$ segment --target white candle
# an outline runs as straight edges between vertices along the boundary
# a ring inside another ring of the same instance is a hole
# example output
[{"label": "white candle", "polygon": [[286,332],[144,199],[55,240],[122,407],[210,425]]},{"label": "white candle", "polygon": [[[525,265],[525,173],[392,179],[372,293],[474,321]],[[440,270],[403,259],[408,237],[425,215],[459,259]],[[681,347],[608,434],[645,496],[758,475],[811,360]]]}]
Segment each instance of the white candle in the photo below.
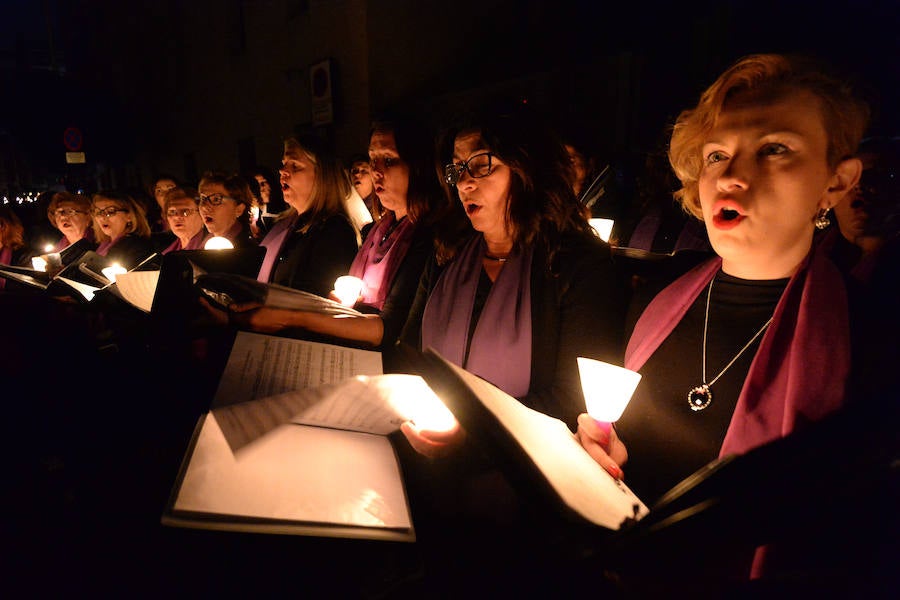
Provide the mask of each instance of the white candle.
[{"label": "white candle", "polygon": [[210,250],[233,249],[233,245],[231,241],[224,237],[214,236],[209,239],[204,245],[204,249]]},{"label": "white candle", "polygon": [[344,306],[353,306],[358,299],[362,291],[363,281],[357,277],[351,276],[341,276],[335,281],[334,288],[334,292]]},{"label": "white candle", "polygon": [[611,424],[619,419],[627,406],[635,389],[642,377],[639,373],[601,361],[578,356],[577,360],[583,393],[585,398],[587,413],[607,431],[611,430]]},{"label": "white candle", "polygon": [[109,280],[113,283],[116,281],[116,276],[127,272],[127,270],[117,263],[114,263],[109,266],[102,269],[102,274]]},{"label": "white candle", "polygon": [[614,223],[613,219],[600,218],[593,218],[589,219],[590,226],[594,229],[595,233],[604,241],[608,243]]},{"label": "white candle", "polygon": [[38,256],[31,259],[33,269],[45,272],[47,269],[48,262],[42,257]]}]

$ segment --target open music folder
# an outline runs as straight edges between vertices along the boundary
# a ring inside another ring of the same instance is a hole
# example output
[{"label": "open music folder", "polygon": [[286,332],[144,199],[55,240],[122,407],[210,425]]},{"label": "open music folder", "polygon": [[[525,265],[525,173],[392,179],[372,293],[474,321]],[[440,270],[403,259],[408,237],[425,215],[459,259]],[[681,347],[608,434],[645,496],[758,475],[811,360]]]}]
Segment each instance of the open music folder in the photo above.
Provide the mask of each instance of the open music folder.
[{"label": "open music folder", "polygon": [[381,356],[376,352],[245,332],[238,333],[210,411],[199,420],[162,520],[165,525],[235,531],[406,541],[414,541],[415,535],[399,462],[387,435],[408,417],[390,403],[389,378],[406,376],[382,375]]},{"label": "open music folder", "polygon": [[523,475],[528,484],[549,493],[560,512],[592,527],[616,531],[646,514],[648,508],[620,481],[613,478],[585,453],[564,423],[528,408],[492,385],[450,363],[431,350],[421,355],[419,375],[382,374],[379,353],[286,338],[239,332],[210,411],[199,421],[163,519],[163,524],[228,530],[413,541],[415,536],[400,463],[388,435],[398,430],[402,421],[413,420],[422,429],[450,428],[453,413],[471,437],[480,438],[514,474]]}]

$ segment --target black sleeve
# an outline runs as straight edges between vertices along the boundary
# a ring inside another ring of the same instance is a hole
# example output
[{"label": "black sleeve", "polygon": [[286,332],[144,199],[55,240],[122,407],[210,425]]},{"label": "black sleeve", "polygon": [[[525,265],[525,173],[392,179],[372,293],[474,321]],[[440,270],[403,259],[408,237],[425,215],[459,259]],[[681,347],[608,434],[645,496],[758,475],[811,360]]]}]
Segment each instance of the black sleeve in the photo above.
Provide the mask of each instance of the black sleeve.
[{"label": "black sleeve", "polygon": [[430,228],[421,227],[415,232],[412,242],[391,283],[391,287],[381,312],[384,329],[382,347],[392,347],[399,338],[401,331],[410,315],[421,277],[427,261],[433,253],[433,235]]},{"label": "black sleeve", "polygon": [[539,298],[539,303],[534,309],[531,390],[521,401],[528,406],[562,420],[574,430],[578,414],[586,411],[577,364],[577,357],[593,358],[621,366],[623,353],[623,328],[626,305],[626,295],[622,278],[605,245],[590,243],[560,255],[560,274],[555,277],[548,274],[538,279],[546,290],[533,290],[532,298]]},{"label": "black sleeve", "polygon": [[423,314],[429,296],[440,274],[440,270],[432,253],[428,257],[417,287],[416,294],[406,320],[399,337],[399,343],[404,344],[421,351],[421,330]]},{"label": "black sleeve", "polygon": [[135,267],[155,252],[154,244],[150,237],[142,237],[134,235],[128,235],[111,247],[107,257],[110,262],[117,262],[123,267],[130,270]]},{"label": "black sleeve", "polygon": [[296,267],[290,278],[290,287],[312,293],[327,298],[337,278],[347,273],[358,249],[356,234],[348,219],[338,215],[330,218],[310,232],[305,243],[304,256],[296,263]]}]

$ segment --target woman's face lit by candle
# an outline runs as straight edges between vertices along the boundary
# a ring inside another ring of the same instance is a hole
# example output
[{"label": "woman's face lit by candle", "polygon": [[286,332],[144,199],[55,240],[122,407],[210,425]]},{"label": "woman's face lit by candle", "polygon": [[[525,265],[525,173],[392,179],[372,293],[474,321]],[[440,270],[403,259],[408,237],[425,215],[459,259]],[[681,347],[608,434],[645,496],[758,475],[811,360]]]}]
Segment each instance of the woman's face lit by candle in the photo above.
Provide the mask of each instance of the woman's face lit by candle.
[{"label": "woman's face lit by candle", "polygon": [[279,172],[285,202],[301,214],[310,209],[316,182],[316,166],[302,149],[294,146],[290,146],[284,151],[282,166]]},{"label": "woman's face lit by candle", "polygon": [[116,240],[123,236],[131,230],[132,226],[132,216],[129,209],[114,200],[101,197],[97,197],[93,203],[92,208],[94,215],[94,219],[103,233],[107,235],[111,240]]},{"label": "woman's face lit by candle", "polygon": [[57,203],[54,213],[55,226],[70,242],[74,243],[82,238],[91,224],[91,215],[76,203],[64,200]]},{"label": "woman's face lit by candle", "polygon": [[168,203],[165,214],[171,231],[185,244],[205,227],[196,203],[192,198],[182,197],[184,198],[171,199]]},{"label": "woman's face lit by candle", "polygon": [[394,212],[397,218],[401,218],[407,214],[407,197],[409,185],[409,165],[400,157],[396,143],[394,133],[389,131],[375,131],[371,137],[369,148],[371,178],[376,195],[383,207]]},{"label": "woman's face lit by candle", "polygon": [[[506,216],[509,199],[511,180],[511,169],[503,163],[499,157],[491,155],[491,172],[486,176],[474,178],[468,171],[463,171],[456,186],[460,200],[474,229],[482,233],[486,240],[500,242],[510,239],[510,233],[507,226]],[[462,133],[455,138],[452,162],[458,165],[465,163],[474,157],[490,152],[483,141],[480,133]]]},{"label": "woman's face lit by candle", "polygon": [[231,230],[246,207],[244,203],[239,203],[230,197],[226,189],[222,184],[214,183],[204,183],[199,186],[199,210],[204,224],[209,232],[216,236],[224,236]]}]

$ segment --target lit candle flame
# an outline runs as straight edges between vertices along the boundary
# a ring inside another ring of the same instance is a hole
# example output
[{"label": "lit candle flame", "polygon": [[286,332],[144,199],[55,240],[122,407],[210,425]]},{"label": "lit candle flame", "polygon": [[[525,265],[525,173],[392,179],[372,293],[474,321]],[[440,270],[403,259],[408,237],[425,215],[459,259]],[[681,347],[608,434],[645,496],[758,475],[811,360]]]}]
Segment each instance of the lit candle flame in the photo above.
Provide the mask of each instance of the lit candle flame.
[{"label": "lit candle flame", "polygon": [[334,293],[339,299],[342,305],[350,307],[354,305],[358,299],[362,291],[363,281],[357,277],[351,276],[342,276],[337,278],[334,285]]},{"label": "lit candle flame", "polygon": [[115,283],[117,275],[123,274],[128,271],[118,263],[112,263],[111,265],[101,270],[104,276],[113,283]]},{"label": "lit candle flame", "polygon": [[231,241],[224,237],[218,236],[214,236],[209,239],[204,245],[204,249],[211,250],[233,249],[234,247]]},{"label": "lit candle flame", "polygon": [[641,378],[639,373],[600,361],[586,358],[578,357],[577,362],[588,414],[597,421],[604,423],[613,423],[620,418]]},{"label": "lit candle flame", "polygon": [[46,272],[47,267],[48,263],[44,258],[40,257],[34,257],[30,260],[32,260],[32,266],[35,270],[40,271]]},{"label": "lit candle flame", "polygon": [[614,223],[613,219],[600,218],[589,218],[589,224],[594,230],[597,236],[606,242],[610,242],[609,241]]}]

